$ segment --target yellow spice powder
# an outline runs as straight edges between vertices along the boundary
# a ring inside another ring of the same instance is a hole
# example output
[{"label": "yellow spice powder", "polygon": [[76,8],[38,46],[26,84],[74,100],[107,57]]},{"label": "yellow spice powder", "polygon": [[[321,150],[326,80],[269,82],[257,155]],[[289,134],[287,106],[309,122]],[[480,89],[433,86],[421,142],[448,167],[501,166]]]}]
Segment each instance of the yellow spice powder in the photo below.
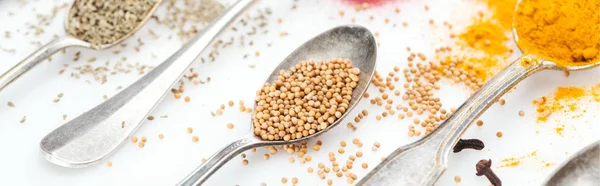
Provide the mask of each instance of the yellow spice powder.
[{"label": "yellow spice powder", "polygon": [[508,38],[505,33],[504,30],[500,24],[492,22],[491,20],[478,20],[473,24],[468,27],[465,32],[459,35],[459,38],[472,48],[483,51],[487,54],[495,55],[499,55],[506,54],[509,50],[504,43],[508,40]]},{"label": "yellow spice powder", "polygon": [[560,111],[577,111],[577,104],[576,100],[578,100],[585,96],[587,91],[583,88],[577,87],[559,87],[556,91],[551,98],[544,96],[539,99],[533,101],[533,103],[537,108],[537,122],[546,122],[549,116],[554,113]]},{"label": "yellow spice powder", "polygon": [[512,24],[514,9],[517,3],[517,0],[481,0],[484,1],[488,4],[488,8],[493,11],[493,13],[492,17],[500,23],[505,30],[509,30],[512,28]]},{"label": "yellow spice powder", "polygon": [[518,46],[527,53],[535,54],[553,61],[562,66],[570,66],[585,65],[600,60],[598,53],[600,46],[600,0],[522,0],[515,16],[515,21],[514,25],[518,35]]}]

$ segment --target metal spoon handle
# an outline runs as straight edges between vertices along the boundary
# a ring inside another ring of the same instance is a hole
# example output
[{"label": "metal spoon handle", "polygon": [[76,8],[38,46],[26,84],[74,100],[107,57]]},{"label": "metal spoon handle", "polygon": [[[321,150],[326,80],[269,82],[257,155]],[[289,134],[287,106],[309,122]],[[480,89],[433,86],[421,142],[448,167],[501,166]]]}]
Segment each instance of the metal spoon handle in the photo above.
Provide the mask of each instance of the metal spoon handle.
[{"label": "metal spoon handle", "polygon": [[231,143],[224,148],[215,153],[214,155],[207,159],[205,163],[200,166],[182,180],[177,186],[196,186],[200,185],[205,182],[208,178],[230,160],[237,155],[249,149],[257,147],[262,146],[260,142],[251,134]]},{"label": "metal spoon handle", "polygon": [[184,72],[195,60],[206,47],[213,41],[215,37],[238,17],[254,0],[240,0],[234,4],[222,15],[218,18],[201,33],[165,61],[150,72],[124,90],[108,100],[56,129],[41,140],[40,146],[47,159],[56,164],[68,167],[84,167],[100,160],[111,153],[138,128],[147,115]]},{"label": "metal spoon handle", "polygon": [[536,72],[541,70],[550,68],[552,66],[543,61],[539,62],[533,62],[529,64],[522,64],[522,60],[532,56],[524,56],[513,63],[497,74],[484,85],[480,90],[475,93],[464,103],[446,120],[434,131],[420,140],[402,147],[396,150],[362,180],[357,185],[371,185],[375,186],[396,185],[433,185],[446,168],[448,155],[468,126],[503,95],[523,79]]},{"label": "metal spoon handle", "polygon": [[41,62],[60,50],[61,49],[72,46],[86,47],[90,47],[90,44],[70,36],[66,36],[64,37],[58,38],[51,41],[37,50],[21,61],[14,66],[6,72],[0,76],[0,90],[4,89],[7,86],[22,75]]}]

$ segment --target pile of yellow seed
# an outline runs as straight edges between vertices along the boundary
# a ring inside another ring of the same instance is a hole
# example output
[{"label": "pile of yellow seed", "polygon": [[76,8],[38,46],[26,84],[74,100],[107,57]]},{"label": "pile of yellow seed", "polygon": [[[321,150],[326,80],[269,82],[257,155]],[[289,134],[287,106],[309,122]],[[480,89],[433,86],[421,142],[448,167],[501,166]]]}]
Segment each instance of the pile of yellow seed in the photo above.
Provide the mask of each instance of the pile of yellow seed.
[{"label": "pile of yellow seed", "polygon": [[348,110],[353,90],[356,86],[359,80],[358,76],[361,71],[357,68],[353,68],[351,62],[346,59],[334,59],[326,62],[303,61],[293,67],[289,70],[281,70],[276,81],[272,83],[265,83],[261,90],[257,91],[256,107],[252,117],[254,129],[254,134],[265,140],[283,140],[287,141],[297,139],[311,135],[330,126],[340,118]]}]

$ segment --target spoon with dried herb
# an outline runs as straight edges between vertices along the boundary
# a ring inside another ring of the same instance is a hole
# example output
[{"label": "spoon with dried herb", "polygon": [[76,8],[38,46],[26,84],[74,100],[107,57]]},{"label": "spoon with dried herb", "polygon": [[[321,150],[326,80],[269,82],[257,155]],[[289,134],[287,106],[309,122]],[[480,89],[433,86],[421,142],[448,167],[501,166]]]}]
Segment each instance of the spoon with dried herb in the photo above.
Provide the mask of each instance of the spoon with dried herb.
[{"label": "spoon with dried herb", "polygon": [[358,102],[363,96],[375,72],[376,60],[376,43],[374,37],[369,30],[363,27],[351,25],[336,27],[321,34],[308,41],[293,52],[274,69],[257,93],[254,112],[251,118],[252,128],[249,134],[229,144],[224,148],[217,152],[180,182],[177,186],[193,186],[200,185],[229,160],[246,150],[264,146],[272,146],[292,144],[308,140],[326,132],[337,125]]},{"label": "spoon with dried herb", "polygon": [[55,39],[46,44],[17,64],[0,76],[0,91],[19,77],[41,62],[60,50],[67,47],[78,47],[89,48],[98,50],[105,49],[112,47],[126,39],[135,33],[151,16],[160,4],[161,0],[75,0],[73,3],[65,21],[65,29],[68,35],[60,38]]}]

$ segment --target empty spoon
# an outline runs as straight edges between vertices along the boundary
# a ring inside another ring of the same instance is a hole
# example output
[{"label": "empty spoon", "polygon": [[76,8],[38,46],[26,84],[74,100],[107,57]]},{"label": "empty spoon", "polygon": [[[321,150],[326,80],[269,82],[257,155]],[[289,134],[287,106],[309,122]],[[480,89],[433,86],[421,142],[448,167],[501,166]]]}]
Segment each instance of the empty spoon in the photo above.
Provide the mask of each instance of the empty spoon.
[{"label": "empty spoon", "polygon": [[581,150],[576,154],[572,157],[557,170],[544,185],[549,186],[570,186],[574,185],[581,186],[596,186],[600,181],[600,141],[597,141]]},{"label": "empty spoon", "polygon": [[[545,70],[573,71],[586,69],[597,66],[600,61],[587,62],[581,65],[571,66],[558,65],[554,62],[532,54],[527,54],[528,51],[522,51],[526,54],[518,59],[498,73],[468,99],[448,118],[429,134],[417,141],[399,148],[390,154],[381,164],[376,167],[361,180],[357,185],[387,186],[385,185],[433,185],[445,170],[447,165],[448,155],[468,126],[503,95],[527,77],[537,72]],[[515,28],[513,31],[514,39],[518,41],[518,34]]]},{"label": "empty spoon", "polygon": [[[149,19],[160,4],[161,4],[162,0],[152,0],[154,3],[150,10],[149,9],[144,18],[128,33],[112,42],[107,44],[97,45],[85,41],[72,35],[67,32],[68,35],[53,40],[41,47],[0,76],[0,91],[22,75],[27,72],[38,64],[63,48],[72,47],[77,47],[88,48],[98,50],[106,49],[116,45],[133,35]],[[75,24],[69,24],[69,16],[71,12],[65,18],[64,26],[66,31],[70,29],[70,27],[75,27]],[[71,6],[71,11],[74,11],[74,7],[78,6],[78,0],[75,0]]]},{"label": "empty spoon", "polygon": [[201,53],[215,38],[219,33],[232,23],[235,18],[257,0],[239,0],[229,8],[211,24],[204,29],[202,33],[195,37],[167,59],[140,79],[108,100],[59,127],[45,136],[40,143],[40,147],[45,158],[51,162],[66,167],[76,168],[89,166],[108,156],[120,146],[142,123],[148,114],[156,105],[166,93],[180,78],[184,72],[196,59]]},{"label": "empty spoon", "polygon": [[248,149],[266,146],[274,146],[279,145],[292,144],[308,140],[320,135],[326,132],[337,125],[345,117],[361,98],[366,91],[375,71],[376,59],[376,47],[374,38],[369,30],[360,26],[340,26],[327,31],[313,38],[305,43],[293,52],[283,61],[278,65],[268,77],[266,82],[272,82],[276,80],[280,70],[287,70],[304,60],[322,61],[337,58],[349,59],[354,67],[360,69],[359,81],[352,92],[352,97],[348,108],[344,114],[328,127],[311,135],[298,139],[287,141],[273,141],[263,140],[255,135],[251,128],[249,134],[229,144],[224,148],[220,150],[180,182],[178,186],[194,186],[202,184],[215,172],[229,160]]}]

